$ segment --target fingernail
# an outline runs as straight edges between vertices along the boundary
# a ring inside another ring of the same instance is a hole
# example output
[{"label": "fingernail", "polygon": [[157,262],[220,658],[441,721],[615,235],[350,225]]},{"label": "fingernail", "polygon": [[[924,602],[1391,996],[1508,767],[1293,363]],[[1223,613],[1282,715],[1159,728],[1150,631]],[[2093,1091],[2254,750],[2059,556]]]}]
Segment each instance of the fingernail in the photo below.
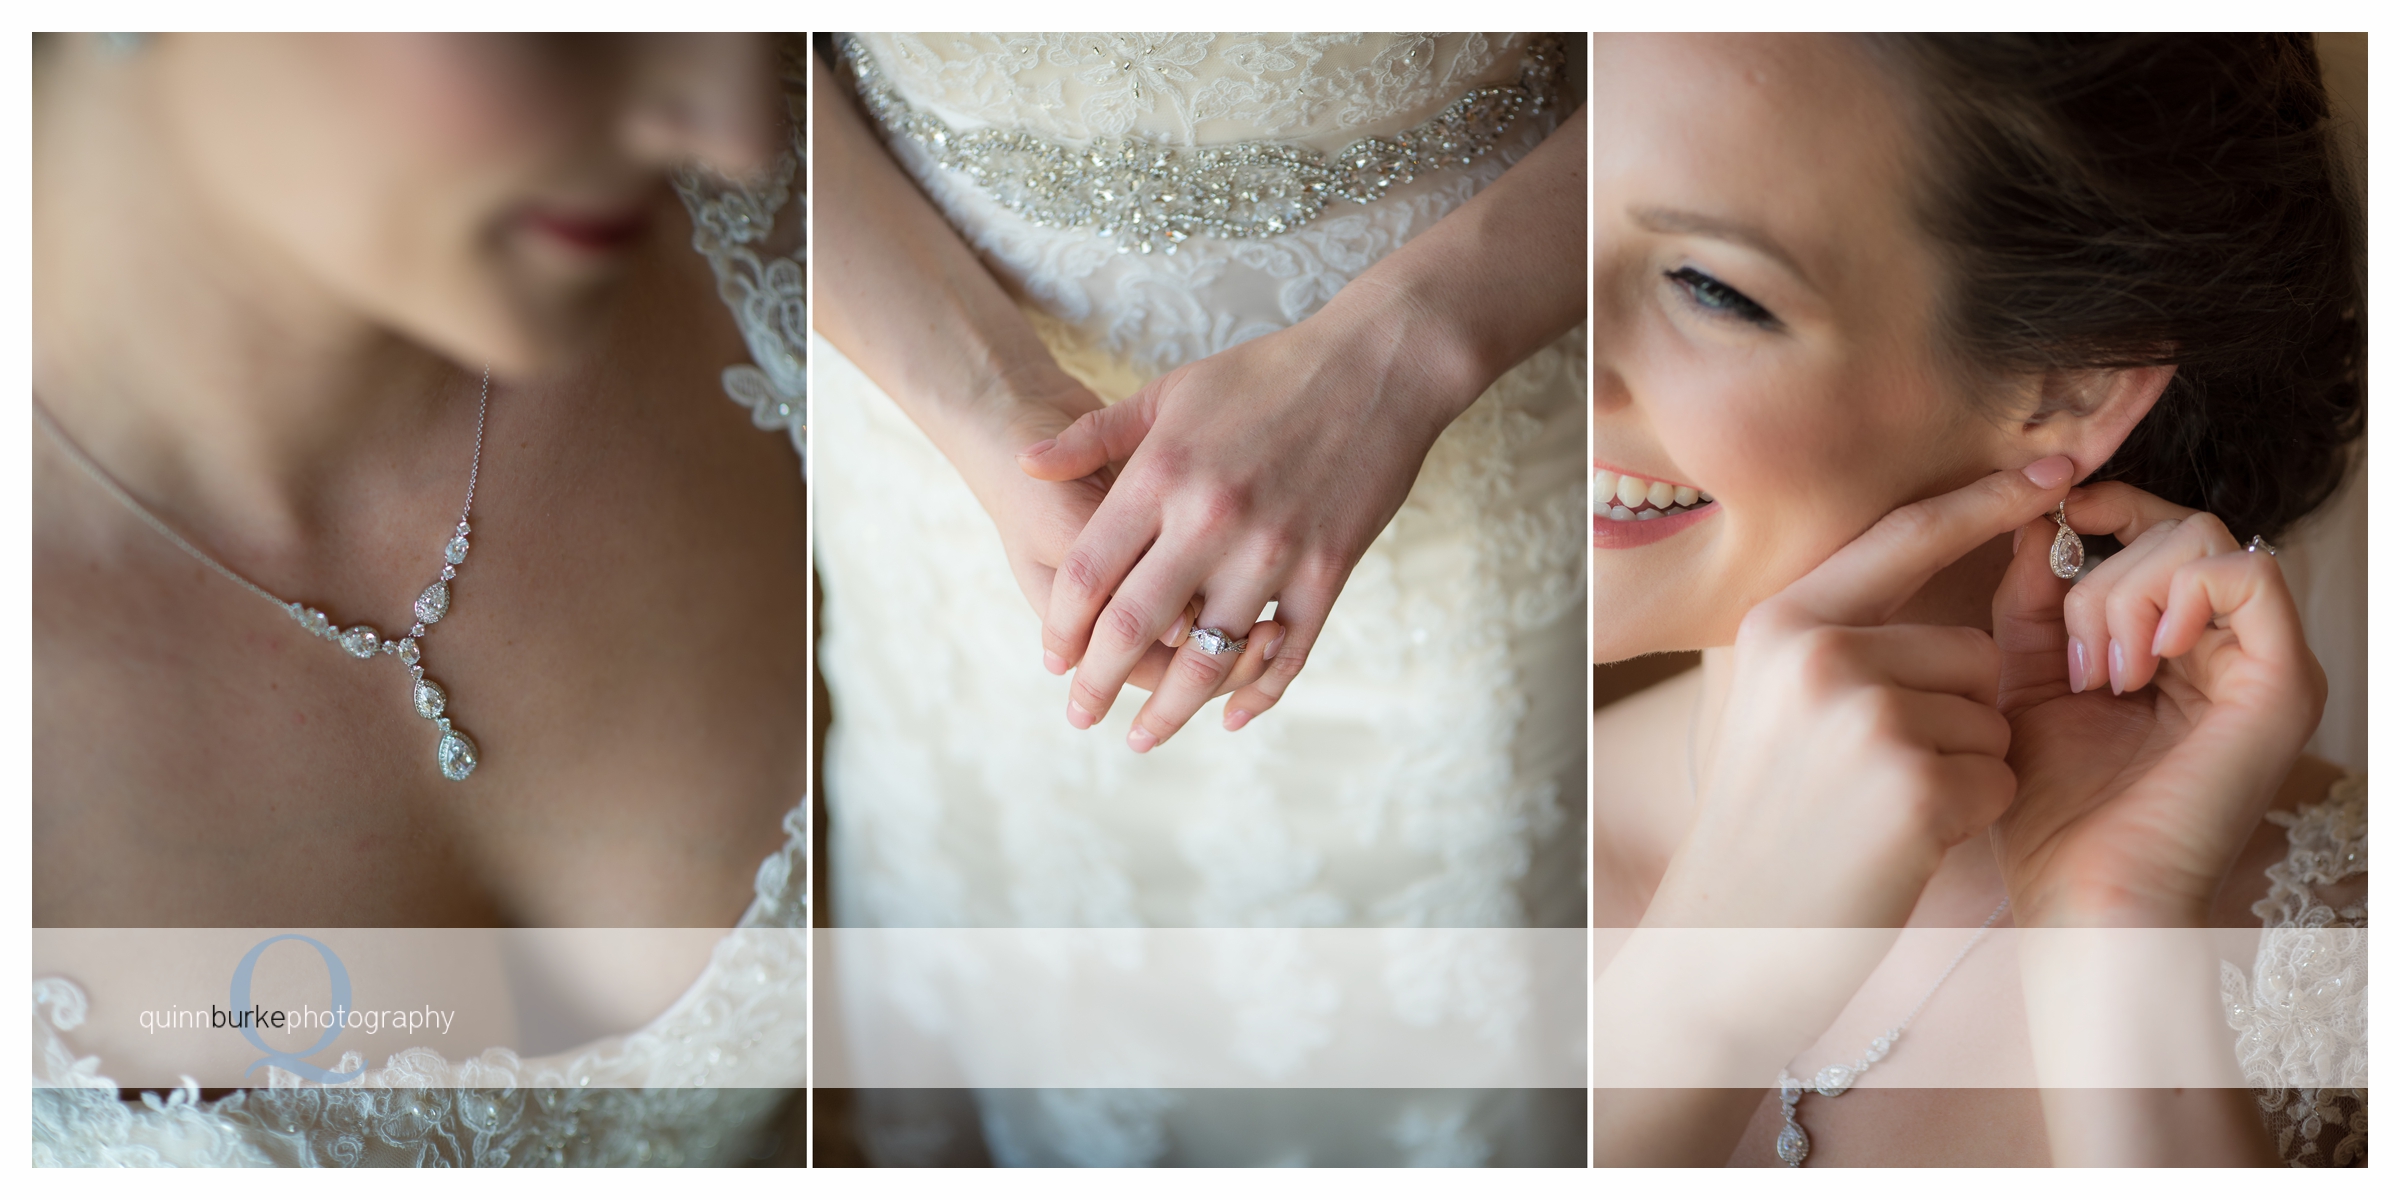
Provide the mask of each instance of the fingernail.
[{"label": "fingernail", "polygon": [[1229,732],[1238,731],[1250,721],[1252,714],[1244,709],[1229,708],[1224,715],[1223,727]]},{"label": "fingernail", "polygon": [[1056,445],[1056,438],[1043,440],[1028,447],[1018,453],[1019,458],[1038,456],[1048,451]]},{"label": "fingernail", "polygon": [[1085,730],[1090,728],[1094,722],[1093,716],[1077,703],[1071,700],[1067,710],[1067,718],[1071,726],[1079,730]]},{"label": "fingernail", "polygon": [[1050,651],[1045,651],[1043,655],[1043,665],[1048,672],[1054,675],[1061,675],[1066,671],[1068,665],[1061,655]]},{"label": "fingernail", "polygon": [[2021,550],[2025,530],[2023,526],[2018,526],[2012,537],[2012,557]]},{"label": "fingernail", "polygon": [[2109,662],[2110,684],[2113,694],[2121,695],[2123,691],[2123,680],[2126,673],[2123,646],[2112,637],[2109,649]]},{"label": "fingernail", "polygon": [[2161,652],[2165,637],[2166,628],[2162,621],[2154,634],[2153,642],[2150,652],[2154,658],[2161,658],[2165,657]]},{"label": "fingernail", "polygon": [[2061,486],[2071,478],[2074,466],[2072,459],[2064,455],[2055,455],[2037,461],[2022,469],[2025,476],[2040,489],[2048,490]]},{"label": "fingernail", "polygon": [[2070,664],[2069,676],[2071,693],[2079,693],[2085,688],[2087,681],[2087,651],[2080,639],[2071,637],[2069,643],[2068,652]]},{"label": "fingernail", "polygon": [[1135,754],[1146,753],[1157,744],[1157,740],[1148,730],[1137,723],[1129,733],[1127,740],[1129,746]]},{"label": "fingernail", "polygon": [[[1267,642],[1263,654],[1265,661],[1275,660],[1285,636],[1279,632]],[[1244,714],[1244,719],[1247,720],[1248,714]]]}]

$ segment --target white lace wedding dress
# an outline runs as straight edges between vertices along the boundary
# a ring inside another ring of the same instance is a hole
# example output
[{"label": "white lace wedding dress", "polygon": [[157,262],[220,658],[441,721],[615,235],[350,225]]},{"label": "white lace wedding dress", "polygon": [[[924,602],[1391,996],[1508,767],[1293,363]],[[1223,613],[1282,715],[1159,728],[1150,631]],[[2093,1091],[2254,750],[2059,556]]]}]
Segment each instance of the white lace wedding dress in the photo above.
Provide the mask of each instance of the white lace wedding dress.
[{"label": "white lace wedding dress", "polygon": [[[556,1054],[528,1058],[502,1047],[456,1063],[427,1048],[403,1052],[345,1084],[318,1087],[271,1066],[267,1086],[204,1101],[197,1086],[123,1099],[106,1063],[76,1051],[75,1035],[90,1011],[90,999],[73,980],[54,977],[33,980],[32,1156],[35,1166],[556,1166],[737,1164],[773,1148],[773,1131],[799,1129],[797,1087],[746,1085],[760,1078],[804,1082],[807,1062],[806,802],[785,815],[786,845],[760,863],[752,903],[684,994],[644,1028]],[[797,190],[805,148],[798,137],[763,185],[732,188],[687,174],[676,181],[694,223],[694,245],[714,266],[722,296],[740,323],[755,361],[726,368],[723,386],[762,429],[788,431],[796,453],[804,453],[804,291],[799,251],[779,249],[804,242]],[[354,1052],[334,1068],[345,1073],[365,1067]]]},{"label": "white lace wedding dress", "polygon": [[[948,463],[888,397],[822,338],[810,344],[816,561],[823,590],[818,660],[833,697],[824,769],[834,924],[848,927],[1033,927],[1582,926],[1585,922],[1584,357],[1580,332],[1544,349],[1503,377],[1440,437],[1404,506],[1356,567],[1303,674],[1277,708],[1237,735],[1222,732],[1213,703],[1165,747],[1138,757],[1122,745],[1134,701],[1082,734],[1064,723],[1065,684],[1038,665],[1038,623],[1013,582],[992,524]],[[896,157],[1032,317],[1062,364],[1112,402],[1167,370],[1304,319],[1361,271],[1469,199],[1543,138],[1575,104],[1559,40],[1519,34],[859,35],[841,42],[844,73]],[[984,1091],[977,1106],[983,1143],[1005,1163],[1582,1161],[1580,1093],[1035,1090]],[[870,1093],[860,1107],[866,1150],[885,1161],[930,1161],[965,1131],[940,1129],[941,1103],[879,1108]],[[894,999],[869,980],[845,991],[842,1010],[856,1027],[889,1012]]]}]

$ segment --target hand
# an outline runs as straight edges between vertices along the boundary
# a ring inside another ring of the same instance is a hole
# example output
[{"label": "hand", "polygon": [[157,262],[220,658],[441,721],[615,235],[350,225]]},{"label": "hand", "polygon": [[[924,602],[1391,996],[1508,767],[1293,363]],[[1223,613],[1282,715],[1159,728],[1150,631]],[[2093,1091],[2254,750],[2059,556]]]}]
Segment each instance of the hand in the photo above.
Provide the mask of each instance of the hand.
[{"label": "hand", "polygon": [[1995,602],[1995,634],[2003,659],[1999,703],[2013,730],[2010,760],[2021,782],[2017,803],[1999,823],[2002,866],[2022,924],[2200,925],[2236,853],[2244,846],[2321,716],[2327,690],[2322,669],[2308,649],[2292,597],[2273,556],[2243,551],[2219,519],[2117,483],[2101,483],[2067,496],[2067,520],[2079,533],[2115,535],[2126,546],[2070,587],[2047,569],[2047,552],[2057,525],[2045,517],[2027,524]]},{"label": "hand", "polygon": [[1946,851],[1997,819],[2017,790],[2007,762],[2011,730],[1996,708],[2001,659],[1991,636],[1964,626],[1884,624],[1943,567],[2055,504],[2072,476],[2070,460],[2056,456],[1896,510],[1807,575],[1747,613],[1735,641],[1731,688],[1709,761],[1699,769],[1700,814],[1645,917],[1645,925],[1895,928],[1904,923]]},{"label": "hand", "polygon": [[[1400,507],[1439,431],[1473,396],[1425,401],[1426,381],[1396,369],[1400,348],[1328,312],[1173,371],[1119,405],[1083,417],[1054,440],[1029,446],[1022,467],[1034,479],[1073,480],[1121,460],[1126,465],[1055,574],[1045,617],[1045,664],[1054,672],[1075,671],[1067,719],[1080,730],[1104,718],[1129,676],[1194,597],[1201,599],[1200,625],[1228,631],[1249,629],[1272,600],[1280,634],[1251,633],[1251,646],[1268,660],[1263,678],[1240,688],[1226,707],[1224,727],[1234,731],[1278,701],[1300,670],[1348,573]],[[1134,722],[1127,744],[1140,753],[1169,738],[1228,680],[1228,660],[1187,642]]]},{"label": "hand", "polygon": [[[1018,585],[1038,615],[1047,609],[1056,569],[1109,491],[1115,468],[1107,464],[1078,477],[1052,480],[1029,477],[1004,449],[1055,439],[1080,417],[1103,411],[1102,402],[1089,389],[1062,377],[1015,394],[985,410],[997,434],[946,439],[945,451],[993,521]],[[1251,629],[1250,644],[1220,684],[1217,694],[1250,684],[1264,674],[1269,652],[1282,634],[1282,626],[1268,620]],[[1163,633],[1159,643],[1147,646],[1128,677],[1130,684],[1153,691],[1191,627],[1189,616]]]}]

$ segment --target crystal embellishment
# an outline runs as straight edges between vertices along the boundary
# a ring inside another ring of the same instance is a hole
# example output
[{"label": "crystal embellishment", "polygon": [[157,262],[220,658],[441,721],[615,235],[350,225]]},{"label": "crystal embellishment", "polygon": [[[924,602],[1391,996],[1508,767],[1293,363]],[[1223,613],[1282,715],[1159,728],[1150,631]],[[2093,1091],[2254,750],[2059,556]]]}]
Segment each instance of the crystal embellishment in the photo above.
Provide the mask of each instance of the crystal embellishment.
[{"label": "crystal embellishment", "polygon": [[437,581],[425,589],[414,603],[414,611],[417,621],[427,625],[438,623],[448,612],[450,601],[449,584],[444,581]]},{"label": "crystal embellishment", "polygon": [[2081,539],[2065,520],[2063,500],[2054,518],[2058,524],[2058,531],[2049,549],[2049,565],[2055,577],[2071,581],[2079,575],[2085,565],[2085,551]]},{"label": "crystal embellishment", "polygon": [[1361,139],[1329,157],[1309,148],[1268,141],[1197,147],[1168,146],[1136,139],[1098,139],[1080,148],[1011,129],[984,128],[961,132],[907,104],[856,37],[845,43],[844,58],[865,108],[891,137],[912,142],[942,167],[963,174],[994,200],[1039,228],[1091,228],[1101,237],[1115,237],[1119,252],[1169,252],[1193,236],[1249,241],[1287,233],[1313,221],[1333,202],[1371,203],[1395,186],[1434,171],[1464,166],[1490,153],[1523,114],[1555,110],[1566,71],[1564,38],[1540,34],[1529,41],[1517,82],[1472,88],[1428,121],[1386,137]]},{"label": "crystal embellishment", "polygon": [[1808,1136],[1797,1122],[1788,1118],[1776,1142],[1776,1152],[1779,1159],[1789,1167],[1799,1167],[1807,1158],[1811,1149]]},{"label": "crystal embellishment", "polygon": [[466,557],[469,549],[469,542],[465,536],[455,536],[444,546],[444,560],[453,566],[462,564]]},{"label": "crystal embellishment", "polygon": [[413,697],[414,708],[420,716],[430,720],[441,717],[445,709],[447,698],[444,689],[433,680],[420,677],[415,683]]},{"label": "crystal embellishment", "polygon": [[377,632],[369,626],[359,625],[342,631],[338,638],[339,645],[352,656],[363,659],[373,658],[380,647],[381,640]]},{"label": "crystal embellishment", "polygon": [[437,760],[444,777],[454,781],[464,780],[476,769],[479,760],[476,745],[463,731],[453,728],[445,731],[437,748]]},{"label": "crystal embellishment", "polygon": [[414,666],[421,660],[421,649],[414,638],[403,638],[396,642],[394,652],[403,666]]}]

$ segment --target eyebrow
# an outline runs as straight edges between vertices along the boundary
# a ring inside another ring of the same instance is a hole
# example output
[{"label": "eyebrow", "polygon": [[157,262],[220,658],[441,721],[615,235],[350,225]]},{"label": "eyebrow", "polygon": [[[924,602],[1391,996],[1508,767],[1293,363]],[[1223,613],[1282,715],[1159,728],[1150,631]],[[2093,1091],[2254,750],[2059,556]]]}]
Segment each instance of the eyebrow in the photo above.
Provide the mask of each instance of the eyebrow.
[{"label": "eyebrow", "polygon": [[1678,209],[1648,207],[1629,210],[1636,224],[1651,232],[1698,235],[1732,243],[1748,248],[1774,261],[1805,283],[1810,277],[1773,238],[1758,228],[1733,221]]}]

